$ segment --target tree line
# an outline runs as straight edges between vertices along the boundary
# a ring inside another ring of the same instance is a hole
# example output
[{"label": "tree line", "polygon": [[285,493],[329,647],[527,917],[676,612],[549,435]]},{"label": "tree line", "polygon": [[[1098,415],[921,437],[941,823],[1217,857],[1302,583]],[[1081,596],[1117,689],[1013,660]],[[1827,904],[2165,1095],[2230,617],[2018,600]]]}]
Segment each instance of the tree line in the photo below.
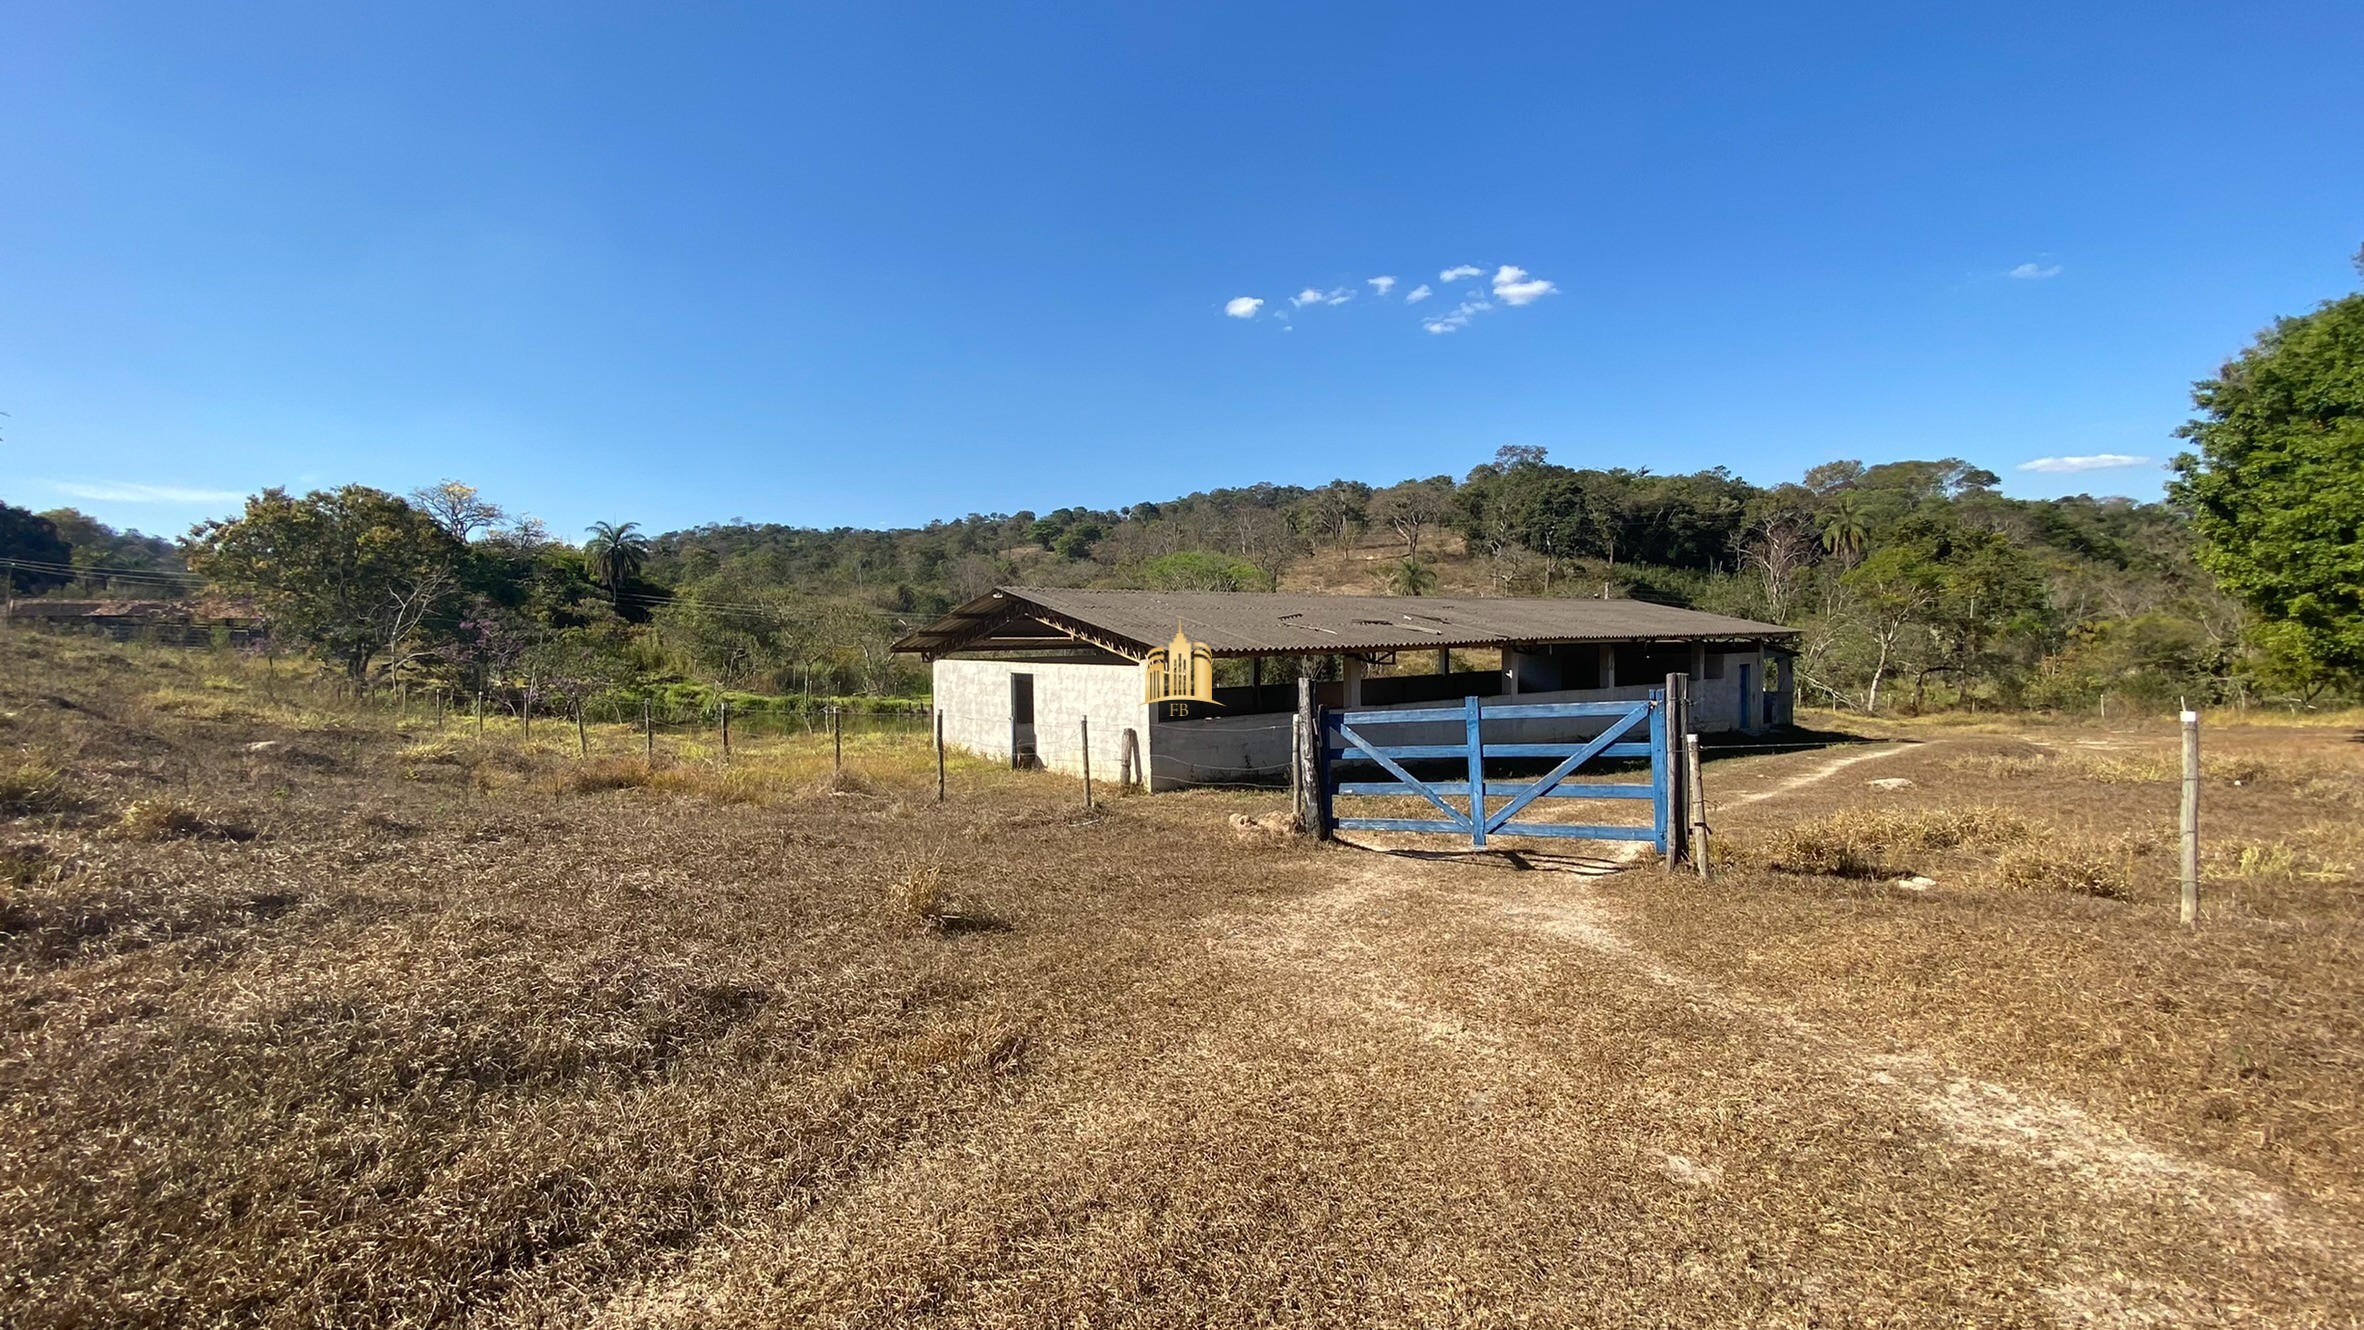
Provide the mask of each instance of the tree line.
[{"label": "tree line", "polygon": [[0,547],[16,592],[199,585],[252,602],[276,632],[359,681],[415,675],[520,701],[681,682],[803,697],[923,692],[925,674],[887,649],[898,634],[1003,583],[1249,591],[1336,578],[1344,551],[1387,550],[1386,583],[1395,592],[1648,598],[1801,628],[1797,676],[1809,702],[1866,710],[1978,705],[2080,710],[2114,697],[2133,707],[2252,698],[2307,704],[2357,697],[2364,677],[2364,294],[2277,323],[2193,393],[2197,409],[2166,500],[2009,498],[1994,474],[1956,459],[1823,463],[1793,481],[1760,486],[1721,469],[1663,476],[1639,467],[1567,467],[1539,447],[1510,447],[1462,475],[1216,490],[1121,508],[982,514],[905,529],[808,528],[734,521],[649,536],[632,522],[601,522],[570,543],[452,480],[401,497],[362,487],[253,496],[238,517],[202,525],[177,543],[110,529],[68,509],[40,515],[0,505]]}]

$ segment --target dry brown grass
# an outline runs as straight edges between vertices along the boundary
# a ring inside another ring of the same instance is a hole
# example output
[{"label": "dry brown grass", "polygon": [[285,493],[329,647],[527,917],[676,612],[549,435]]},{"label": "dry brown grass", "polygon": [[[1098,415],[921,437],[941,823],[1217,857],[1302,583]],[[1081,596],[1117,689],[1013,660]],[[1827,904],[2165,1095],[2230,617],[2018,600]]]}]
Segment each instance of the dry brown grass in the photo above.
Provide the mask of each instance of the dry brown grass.
[{"label": "dry brown grass", "polygon": [[2085,848],[2048,843],[2018,846],[2002,853],[1996,877],[2002,887],[2017,890],[2061,891],[2114,900],[2133,898],[2135,849],[2128,845]]},{"label": "dry brown grass", "polygon": [[2024,840],[2032,831],[2026,818],[2001,808],[1988,807],[1852,808],[1782,826],[1764,839],[1759,855],[1772,866],[1787,872],[1849,877],[1893,876],[1913,870],[1909,856],[1964,847],[1995,849]]},{"label": "dry brown grass", "polygon": [[[1875,796],[1849,777],[1718,816],[1735,842],[1876,807],[1860,841],[1940,860],[1942,887],[1924,895],[1735,863],[1712,885],[1646,871],[1603,880],[1412,861],[1231,830],[1233,814],[1269,820],[1281,799],[1210,792],[1115,801],[1083,819],[1073,781],[957,763],[942,807],[923,750],[848,750],[872,794],[827,792],[827,744],[748,745],[728,766],[684,743],[648,766],[620,733],[587,765],[563,745],[401,732],[281,686],[266,723],[156,711],[143,698],[223,669],[148,653],[0,637],[1,755],[54,754],[81,806],[0,823],[0,1325],[636,1326],[2045,1324],[2082,1309],[2138,1323],[2330,1324],[2364,1301],[2364,1274],[2317,1220],[2364,1217],[2352,1078],[2360,1030],[2354,882],[2312,876],[2356,854],[2343,811],[2283,783],[2211,788],[2210,825],[2227,849],[2197,936],[2173,927],[2172,884],[2147,857],[2128,900],[1995,888],[1993,858],[2059,840],[2156,834],[2159,788],[1979,778],[1941,765],[1945,749],[1893,758],[1917,786]],[[1965,1130],[1944,1097],[1958,1080],[2078,1104],[2200,1170],[2235,1169],[2277,1190],[2262,1209],[2142,1191]],[[269,828],[255,840],[119,835],[125,809],[153,801]],[[1924,1101],[1860,1072],[1875,1058],[1930,1058]],[[2003,844],[2007,816],[2038,834]]]}]

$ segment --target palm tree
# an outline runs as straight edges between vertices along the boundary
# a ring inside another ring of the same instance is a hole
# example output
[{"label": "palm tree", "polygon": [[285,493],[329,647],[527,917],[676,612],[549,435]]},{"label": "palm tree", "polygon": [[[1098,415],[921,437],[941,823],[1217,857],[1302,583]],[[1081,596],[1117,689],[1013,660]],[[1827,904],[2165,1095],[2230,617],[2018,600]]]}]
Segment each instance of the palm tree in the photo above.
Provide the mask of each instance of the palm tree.
[{"label": "palm tree", "polygon": [[649,541],[639,533],[636,522],[615,523],[602,521],[587,529],[591,537],[585,546],[585,554],[591,565],[595,580],[609,592],[612,601],[620,608],[625,588],[642,567],[650,551]]},{"label": "palm tree", "polygon": [[1850,564],[1862,552],[1867,539],[1867,528],[1860,503],[1852,493],[1841,492],[1833,496],[1820,522],[1821,539],[1825,549]]},{"label": "palm tree", "polygon": [[1405,558],[1399,562],[1390,579],[1390,588],[1397,595],[1422,596],[1433,590],[1436,584],[1436,577],[1427,565],[1414,558]]}]

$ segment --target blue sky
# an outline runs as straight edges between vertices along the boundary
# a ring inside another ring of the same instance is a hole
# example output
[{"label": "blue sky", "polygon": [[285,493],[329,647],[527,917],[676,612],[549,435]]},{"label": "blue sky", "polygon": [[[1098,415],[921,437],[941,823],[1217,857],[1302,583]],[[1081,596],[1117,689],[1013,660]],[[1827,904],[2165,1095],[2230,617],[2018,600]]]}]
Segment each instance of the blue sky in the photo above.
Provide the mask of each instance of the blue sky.
[{"label": "blue sky", "polygon": [[2171,455],[2188,388],[2271,319],[2352,289],[2364,213],[2364,8],[2330,4],[1830,6],[978,5],[113,5],[80,0],[0,10],[0,497],[173,532],[255,486],[362,482],[399,490],[453,475],[569,534],[595,519],[876,525],[1070,504],[1109,506],[1222,485],[1461,473],[1505,444],[1543,444],[1560,462],[1686,470],[1720,464],[1767,483],[1832,457],[1961,456],[2004,473],[2012,493],[2158,493],[2156,466],[2051,474],[2014,469],[2035,458]]}]

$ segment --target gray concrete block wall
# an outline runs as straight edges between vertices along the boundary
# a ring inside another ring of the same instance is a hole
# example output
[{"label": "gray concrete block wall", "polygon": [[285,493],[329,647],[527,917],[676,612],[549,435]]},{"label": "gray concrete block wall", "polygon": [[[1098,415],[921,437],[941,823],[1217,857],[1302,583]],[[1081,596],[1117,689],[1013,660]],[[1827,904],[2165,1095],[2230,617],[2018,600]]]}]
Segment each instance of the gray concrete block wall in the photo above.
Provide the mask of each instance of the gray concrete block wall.
[{"label": "gray concrete block wall", "polygon": [[1128,727],[1140,733],[1144,753],[1148,740],[1141,668],[1124,664],[942,659],[933,663],[934,706],[944,714],[947,747],[1005,763],[1012,760],[1011,675],[1024,672],[1034,676],[1036,752],[1044,768],[1079,776],[1082,770],[1081,719],[1090,719],[1091,767],[1095,779],[1114,783],[1121,771],[1123,733]]}]

